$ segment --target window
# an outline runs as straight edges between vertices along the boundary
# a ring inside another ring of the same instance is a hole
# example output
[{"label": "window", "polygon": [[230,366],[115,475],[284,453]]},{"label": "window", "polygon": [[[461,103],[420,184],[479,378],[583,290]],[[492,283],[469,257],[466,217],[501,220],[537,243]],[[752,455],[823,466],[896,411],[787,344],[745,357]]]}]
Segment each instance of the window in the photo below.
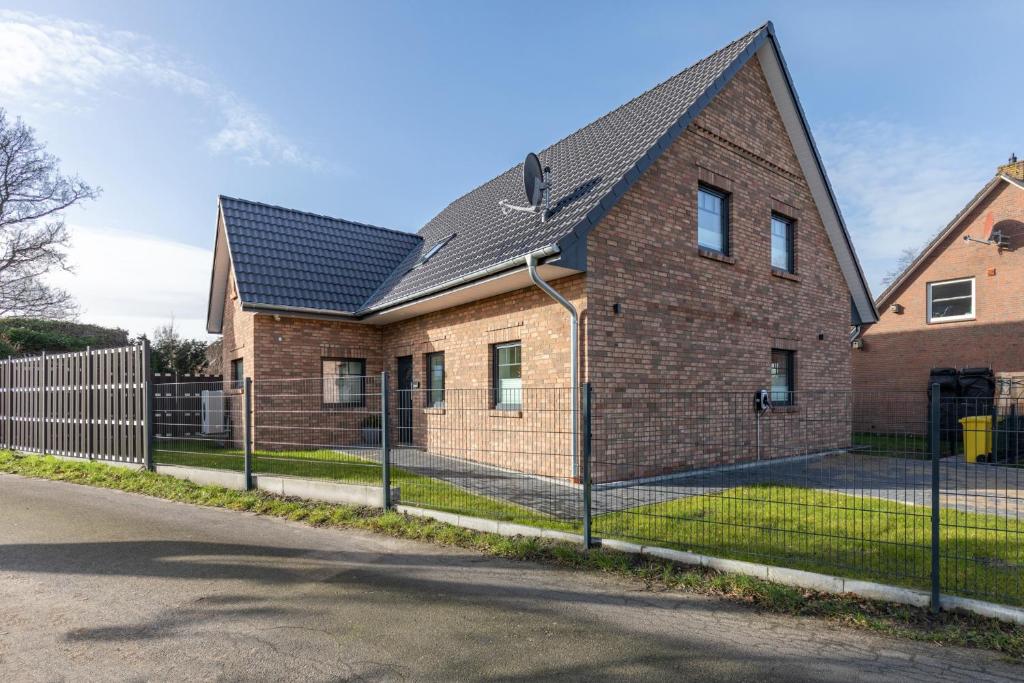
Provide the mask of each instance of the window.
[{"label": "window", "polygon": [[494,345],[492,349],[492,370],[494,394],[494,404],[496,408],[516,410],[521,408],[521,342],[517,341]]},{"label": "window", "polygon": [[771,262],[772,268],[789,273],[794,273],[794,244],[793,240],[794,224],[792,220],[773,213],[771,220]]},{"label": "window", "polygon": [[244,389],[244,360],[240,358],[231,361],[231,388],[236,389]]},{"label": "window", "polygon": [[426,402],[426,406],[440,408],[445,406],[445,361],[443,351],[426,354],[427,383]]},{"label": "window", "polygon": [[795,352],[790,350],[772,349],[771,354],[771,400],[774,405],[792,405],[794,401],[795,384],[794,379],[794,366]]},{"label": "window", "polygon": [[724,193],[709,188],[701,185],[698,191],[698,246],[724,254],[728,255],[728,196]]},{"label": "window", "polygon": [[975,281],[973,277],[957,280],[927,284],[928,314],[928,322],[938,322],[973,319],[975,310]]},{"label": "window", "polygon": [[365,373],[366,367],[364,359],[322,359],[322,400],[324,404],[355,407],[365,406]]}]

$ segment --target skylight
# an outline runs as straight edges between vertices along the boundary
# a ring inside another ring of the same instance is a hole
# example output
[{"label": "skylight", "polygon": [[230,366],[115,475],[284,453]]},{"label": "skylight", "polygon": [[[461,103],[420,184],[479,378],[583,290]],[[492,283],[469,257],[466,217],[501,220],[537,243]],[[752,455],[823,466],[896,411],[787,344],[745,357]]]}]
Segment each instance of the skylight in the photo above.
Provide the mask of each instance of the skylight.
[{"label": "skylight", "polygon": [[455,232],[438,241],[419,257],[413,267],[414,268],[418,267],[427,262],[432,257],[455,236]]}]

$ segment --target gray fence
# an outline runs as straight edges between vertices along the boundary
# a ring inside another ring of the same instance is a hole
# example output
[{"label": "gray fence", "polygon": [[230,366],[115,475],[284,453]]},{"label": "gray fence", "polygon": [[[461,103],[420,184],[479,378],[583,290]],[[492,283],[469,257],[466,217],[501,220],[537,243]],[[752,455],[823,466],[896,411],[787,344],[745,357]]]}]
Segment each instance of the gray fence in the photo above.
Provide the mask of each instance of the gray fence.
[{"label": "gray fence", "polygon": [[5,447],[22,451],[130,463],[147,463],[149,458],[148,417],[150,411],[148,391],[149,348],[143,345],[0,360],[0,433]]}]

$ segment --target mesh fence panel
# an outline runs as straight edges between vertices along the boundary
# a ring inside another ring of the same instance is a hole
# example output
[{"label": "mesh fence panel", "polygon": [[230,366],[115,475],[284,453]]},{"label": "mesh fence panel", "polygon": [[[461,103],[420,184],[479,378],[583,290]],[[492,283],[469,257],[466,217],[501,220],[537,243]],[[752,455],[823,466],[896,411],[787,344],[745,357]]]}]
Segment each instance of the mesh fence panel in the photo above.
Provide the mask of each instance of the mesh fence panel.
[{"label": "mesh fence panel", "polygon": [[381,379],[377,376],[332,378],[255,380],[252,384],[253,426],[253,469],[256,474],[281,475],[378,485],[382,482],[381,459]]},{"label": "mesh fence panel", "polygon": [[158,464],[179,465],[237,471],[243,471],[244,408],[242,391],[229,382],[213,379],[185,382],[157,383],[153,385],[153,461]]}]

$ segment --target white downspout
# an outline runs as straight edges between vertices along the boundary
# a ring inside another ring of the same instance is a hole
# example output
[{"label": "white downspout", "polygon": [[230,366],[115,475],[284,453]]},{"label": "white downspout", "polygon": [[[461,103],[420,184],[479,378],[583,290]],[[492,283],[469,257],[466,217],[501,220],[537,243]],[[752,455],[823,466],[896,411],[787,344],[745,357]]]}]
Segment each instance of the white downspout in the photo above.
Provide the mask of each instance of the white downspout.
[{"label": "white downspout", "polygon": [[572,424],[571,428],[572,444],[572,478],[578,477],[578,456],[579,440],[578,436],[579,422],[579,323],[577,308],[547,282],[541,278],[537,270],[537,253],[531,253],[524,258],[530,277],[534,284],[565,308],[570,313],[570,355],[571,410]]}]

